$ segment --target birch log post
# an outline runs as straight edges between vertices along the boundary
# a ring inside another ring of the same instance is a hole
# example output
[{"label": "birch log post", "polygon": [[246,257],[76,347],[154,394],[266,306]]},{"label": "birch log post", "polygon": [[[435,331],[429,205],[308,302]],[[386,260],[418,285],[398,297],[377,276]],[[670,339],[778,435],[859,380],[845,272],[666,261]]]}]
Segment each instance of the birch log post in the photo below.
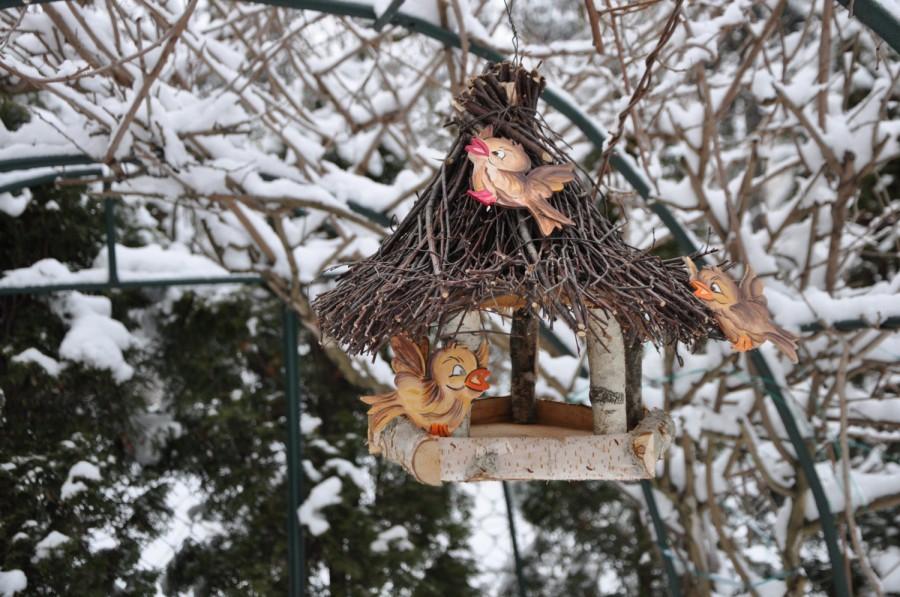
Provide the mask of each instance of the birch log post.
[{"label": "birch log post", "polygon": [[431,485],[441,485],[440,452],[436,438],[413,424],[404,417],[398,417],[391,422],[381,433],[374,437],[370,438],[370,452],[374,454],[380,454],[384,457],[399,464],[419,482]]},{"label": "birch log post", "polygon": [[[446,342],[452,340],[466,347],[476,354],[484,337],[480,311],[474,310],[457,313],[441,326],[439,337]],[[464,422],[452,433],[453,437],[468,437],[470,433],[471,412],[466,415]]]},{"label": "birch log post", "polygon": [[631,433],[632,440],[631,445],[635,456],[642,462],[648,477],[655,477],[656,462],[660,457],[670,446],[675,429],[673,420],[668,414],[659,409],[653,409],[641,420]]},{"label": "birch log post", "polygon": [[613,315],[605,313],[602,309],[592,309],[587,337],[587,352],[589,365],[590,383],[589,396],[593,411],[594,433],[599,435],[623,433],[627,432],[626,393],[627,378],[624,339],[619,323]]},{"label": "birch log post", "polygon": [[512,318],[510,341],[512,418],[514,422],[525,424],[535,422],[535,386],[537,378],[537,361],[539,325],[539,321],[530,307],[530,305],[513,311]]}]

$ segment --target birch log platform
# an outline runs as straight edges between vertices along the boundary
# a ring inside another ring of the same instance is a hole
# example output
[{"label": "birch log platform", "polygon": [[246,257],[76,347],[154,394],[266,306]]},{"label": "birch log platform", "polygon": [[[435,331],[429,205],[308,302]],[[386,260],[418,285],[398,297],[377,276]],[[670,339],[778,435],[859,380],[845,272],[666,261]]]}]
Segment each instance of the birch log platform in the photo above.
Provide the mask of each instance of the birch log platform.
[{"label": "birch log platform", "polygon": [[671,417],[659,410],[650,411],[632,432],[601,435],[593,435],[593,415],[590,407],[538,400],[536,404],[535,424],[524,425],[512,423],[512,400],[508,397],[476,400],[472,410],[471,437],[433,437],[401,417],[392,423],[378,436],[371,438],[370,450],[398,463],[420,482],[433,485],[446,481],[460,482],[494,480],[609,480],[626,481],[655,478],[656,461],[669,446],[674,429]]}]

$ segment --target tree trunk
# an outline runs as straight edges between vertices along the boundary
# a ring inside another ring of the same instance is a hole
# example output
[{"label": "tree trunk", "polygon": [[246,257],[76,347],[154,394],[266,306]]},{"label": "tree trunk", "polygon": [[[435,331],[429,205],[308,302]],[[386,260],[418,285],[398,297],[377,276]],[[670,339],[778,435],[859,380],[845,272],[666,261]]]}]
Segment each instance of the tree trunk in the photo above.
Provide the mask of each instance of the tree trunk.
[{"label": "tree trunk", "polygon": [[535,386],[537,378],[537,361],[539,321],[528,305],[526,307],[513,311],[510,341],[512,415],[514,423],[533,423],[535,418]]}]

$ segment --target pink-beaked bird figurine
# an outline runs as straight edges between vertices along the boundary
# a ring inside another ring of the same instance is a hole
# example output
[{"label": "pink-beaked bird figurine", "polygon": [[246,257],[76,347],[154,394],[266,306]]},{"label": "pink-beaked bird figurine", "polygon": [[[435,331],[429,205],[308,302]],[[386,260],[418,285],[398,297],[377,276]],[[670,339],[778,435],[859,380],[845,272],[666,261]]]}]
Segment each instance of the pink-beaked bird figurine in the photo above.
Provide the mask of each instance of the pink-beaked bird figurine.
[{"label": "pink-beaked bird figurine", "polygon": [[486,368],[488,357],[488,344],[486,340],[482,341],[477,351],[473,352],[463,345],[453,342],[429,355],[428,338],[422,338],[418,344],[403,335],[391,338],[391,345],[395,355],[391,366],[395,374],[396,390],[385,394],[361,397],[362,401],[371,406],[368,413],[371,417],[370,435],[377,435],[396,417],[404,415],[419,427],[436,436],[449,436],[464,420],[471,408],[472,401],[481,396],[490,386],[486,380],[490,373]]},{"label": "pink-beaked bird figurine", "polygon": [[472,188],[467,194],[488,207],[495,204],[505,207],[528,209],[537,222],[542,234],[547,236],[557,229],[575,222],[551,205],[548,200],[554,192],[561,191],[565,184],[574,180],[574,164],[546,165],[533,168],[529,158],[521,146],[506,138],[493,137],[493,127],[489,126],[481,131],[465,148],[469,159],[473,163]]},{"label": "pink-beaked bird figurine", "polygon": [[764,292],[763,282],[757,277],[750,266],[746,266],[744,273],[739,285],[726,273],[719,268],[707,266],[698,271],[697,267],[689,257],[684,257],[684,261],[690,275],[690,283],[694,290],[693,294],[701,300],[712,312],[720,328],[727,339],[732,342],[732,349],[743,352],[756,348],[767,340],[771,341],[794,363],[798,362],[795,336],[771,321]]}]

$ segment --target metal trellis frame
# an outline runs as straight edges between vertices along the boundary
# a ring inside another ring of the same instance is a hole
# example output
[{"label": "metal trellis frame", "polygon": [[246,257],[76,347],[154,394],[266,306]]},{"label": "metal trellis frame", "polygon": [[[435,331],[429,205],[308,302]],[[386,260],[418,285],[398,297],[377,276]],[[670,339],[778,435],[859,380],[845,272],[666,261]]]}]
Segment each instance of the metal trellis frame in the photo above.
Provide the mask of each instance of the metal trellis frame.
[{"label": "metal trellis frame", "polygon": [[[838,541],[834,517],[811,456],[794,417],[765,359],[757,349],[750,353],[751,362],[763,380],[763,387],[774,403],[796,453],[818,509],[822,530],[832,567],[835,594],[839,597],[849,597],[850,591],[843,556]],[[462,48],[460,36],[427,20],[402,12],[402,0],[393,0],[379,19],[372,5],[355,2],[320,0],[246,0],[251,2],[367,19],[379,26],[389,23],[421,34],[454,48]],[[652,199],[651,190],[644,177],[620,153],[614,153],[610,162],[647,203],[649,209],[658,216],[670,231],[682,251],[694,254],[698,248],[665,205]],[[51,292],[63,290],[110,290],[116,288],[144,286],[166,286],[229,283],[260,283],[258,277],[250,281],[232,277],[227,280],[200,278],[178,280],[118,281],[111,276],[107,283],[67,284],[13,288],[0,288],[0,295]],[[854,16],[900,53],[900,20],[876,0],[837,0],[850,8]],[[602,149],[606,136],[588,117],[564,96],[548,87],[541,96],[546,102],[568,118],[598,149]],[[666,549],[665,525],[659,516],[651,486],[646,480],[642,485],[661,549]],[[472,54],[494,61],[504,60],[504,55],[471,39],[468,45]],[[0,9],[20,7],[30,4],[47,3],[55,0],[0,0]],[[834,324],[833,329],[855,329],[872,326],[868,323],[852,320],[844,327]],[[69,164],[85,164],[84,156],[47,156],[39,159],[70,158]],[[670,588],[677,582],[673,566],[666,565]],[[883,329],[897,329],[898,317],[879,324]],[[810,332],[826,327],[813,322],[804,328]],[[296,325],[296,312],[292,317],[285,315],[286,322],[291,318]],[[299,428],[296,439],[299,459]],[[294,467],[289,467],[288,475],[295,474]],[[297,590],[291,582],[291,596]],[[296,365],[296,345],[292,359]],[[288,354],[285,362],[288,369]]]}]

